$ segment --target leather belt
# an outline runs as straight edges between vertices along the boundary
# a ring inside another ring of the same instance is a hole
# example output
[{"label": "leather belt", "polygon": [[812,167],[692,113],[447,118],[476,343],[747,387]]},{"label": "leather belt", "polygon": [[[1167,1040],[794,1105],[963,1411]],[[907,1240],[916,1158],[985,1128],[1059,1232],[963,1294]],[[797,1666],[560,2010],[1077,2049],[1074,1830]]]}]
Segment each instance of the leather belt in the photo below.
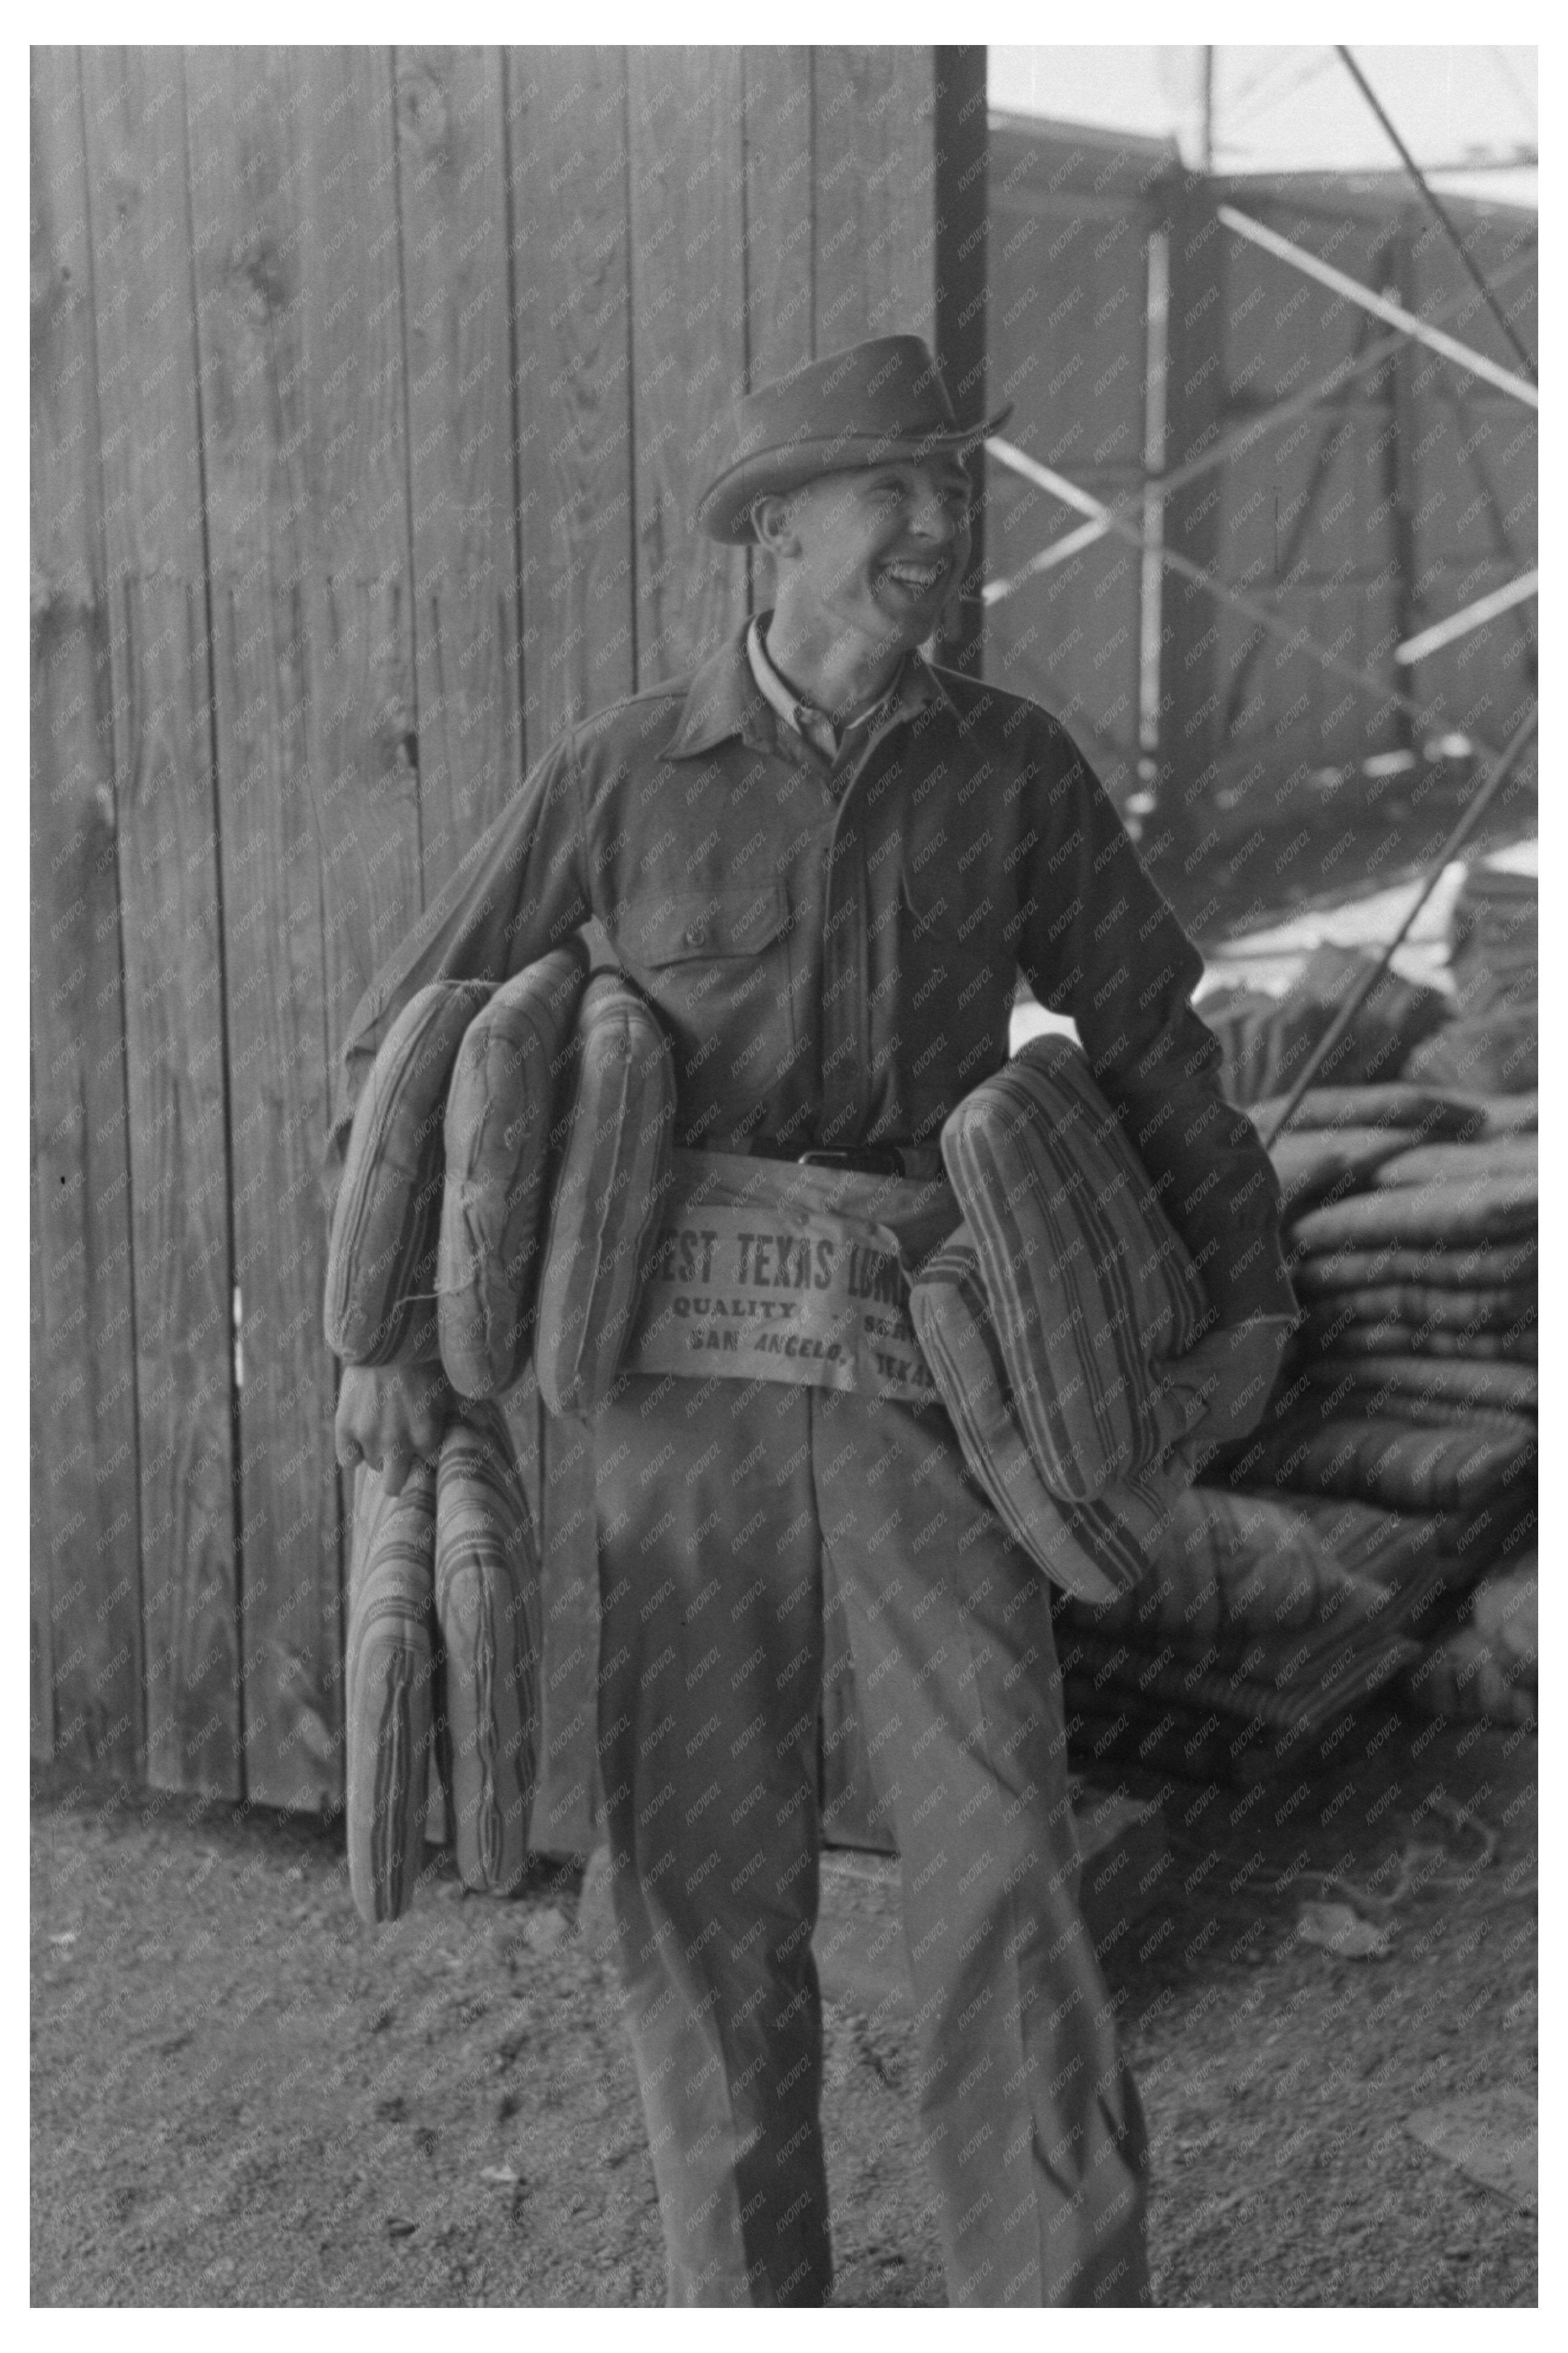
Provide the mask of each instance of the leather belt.
[{"label": "leather belt", "polygon": [[941,1176],[944,1173],[940,1146],[933,1145],[868,1145],[850,1147],[804,1147],[763,1138],[752,1138],[734,1148],[756,1156],[847,1172],[905,1177],[922,1183]]}]

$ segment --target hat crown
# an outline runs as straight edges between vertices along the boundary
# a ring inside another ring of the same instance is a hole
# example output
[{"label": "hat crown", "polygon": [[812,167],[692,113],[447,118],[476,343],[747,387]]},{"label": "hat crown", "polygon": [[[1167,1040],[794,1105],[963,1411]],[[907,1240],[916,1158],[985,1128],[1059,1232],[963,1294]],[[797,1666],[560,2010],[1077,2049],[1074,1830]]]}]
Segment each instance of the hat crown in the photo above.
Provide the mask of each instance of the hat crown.
[{"label": "hat crown", "polygon": [[736,459],[804,442],[893,442],[952,432],[955,416],[933,354],[922,339],[913,335],[895,335],[864,342],[801,365],[784,377],[757,388],[737,403]]},{"label": "hat crown", "polygon": [[760,495],[788,492],[828,473],[882,465],[894,459],[923,460],[943,450],[961,453],[1005,423],[1010,406],[987,417],[957,418],[931,348],[918,335],[893,335],[865,341],[803,364],[737,401],[731,452],[700,500],[695,520],[709,535],[737,544],[752,537],[752,510]]}]

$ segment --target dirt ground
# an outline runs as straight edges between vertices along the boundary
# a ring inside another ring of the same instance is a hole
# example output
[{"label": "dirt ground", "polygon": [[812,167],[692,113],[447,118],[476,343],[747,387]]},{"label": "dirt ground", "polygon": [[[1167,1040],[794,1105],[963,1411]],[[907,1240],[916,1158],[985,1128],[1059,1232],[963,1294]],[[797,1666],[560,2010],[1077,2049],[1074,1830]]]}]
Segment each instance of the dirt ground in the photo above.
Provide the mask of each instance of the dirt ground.
[{"label": "dirt ground", "polygon": [[[602,1861],[549,1870],[511,1903],[466,1897],[441,1855],[405,1919],[374,1936],[354,1916],[338,1825],[89,1787],[50,1770],[35,1778],[32,1857],[32,2299],[37,2306],[658,2305],[664,2283],[652,2175],[608,1957]],[[1104,1955],[1153,2138],[1152,2247],[1156,2299],[1165,2306],[1516,2306],[1536,2300],[1534,2184],[1489,2187],[1409,2129],[1452,2101],[1485,2147],[1533,2122],[1536,2059],[1535,1736],[1417,1724],[1370,1709],[1322,1773],[1241,1793],[1125,1778],[1131,1795],[1163,1798],[1165,1862],[1133,1859]],[[913,2064],[890,1864],[844,1855],[825,1870],[826,2119],[839,2305],[939,2306],[944,2299],[909,2086]],[[1384,1957],[1351,1957],[1302,1939],[1302,1900],[1334,1896],[1316,1872],[1350,1882]]]}]

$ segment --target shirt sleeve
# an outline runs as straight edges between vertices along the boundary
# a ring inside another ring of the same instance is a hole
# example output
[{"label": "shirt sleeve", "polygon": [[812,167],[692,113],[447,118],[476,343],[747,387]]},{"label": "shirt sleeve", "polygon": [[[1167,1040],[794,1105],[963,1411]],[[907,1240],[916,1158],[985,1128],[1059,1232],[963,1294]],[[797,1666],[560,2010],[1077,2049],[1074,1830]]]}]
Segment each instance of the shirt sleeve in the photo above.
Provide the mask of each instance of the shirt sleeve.
[{"label": "shirt sleeve", "polygon": [[1148,873],[1100,782],[1065,731],[1042,714],[1043,823],[1038,825],[1018,962],[1041,1004],[1073,1019],[1098,1083],[1112,1105],[1198,1269],[1209,1304],[1226,1324],[1256,1314],[1294,1314],[1296,1305],[1280,1246],[1279,1181],[1252,1123],[1220,1092],[1220,1047],[1190,1002],[1203,971],[1202,958]]},{"label": "shirt sleeve", "polygon": [[463,858],[456,871],[371,982],[350,1019],[339,1060],[323,1160],[323,1187],[329,1223],[338,1193],[355,1106],[382,1041],[417,990],[437,980],[504,980],[550,951],[592,915],[574,734],[567,733],[542,757],[502,813]]}]

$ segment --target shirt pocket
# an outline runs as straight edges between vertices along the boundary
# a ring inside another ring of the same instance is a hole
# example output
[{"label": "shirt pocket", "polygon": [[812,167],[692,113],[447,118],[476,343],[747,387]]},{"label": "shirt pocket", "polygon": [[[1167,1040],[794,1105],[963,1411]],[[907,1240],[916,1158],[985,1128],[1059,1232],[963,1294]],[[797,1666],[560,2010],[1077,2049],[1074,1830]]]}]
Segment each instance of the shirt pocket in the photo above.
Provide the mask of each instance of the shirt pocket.
[{"label": "shirt pocket", "polygon": [[689,1066],[698,1053],[734,1077],[748,1094],[759,1081],[771,1080],[789,1057],[796,1038],[790,959],[788,900],[784,882],[776,879],[753,884],[675,892],[626,909],[615,927],[617,952],[668,1021],[680,1067]]}]

